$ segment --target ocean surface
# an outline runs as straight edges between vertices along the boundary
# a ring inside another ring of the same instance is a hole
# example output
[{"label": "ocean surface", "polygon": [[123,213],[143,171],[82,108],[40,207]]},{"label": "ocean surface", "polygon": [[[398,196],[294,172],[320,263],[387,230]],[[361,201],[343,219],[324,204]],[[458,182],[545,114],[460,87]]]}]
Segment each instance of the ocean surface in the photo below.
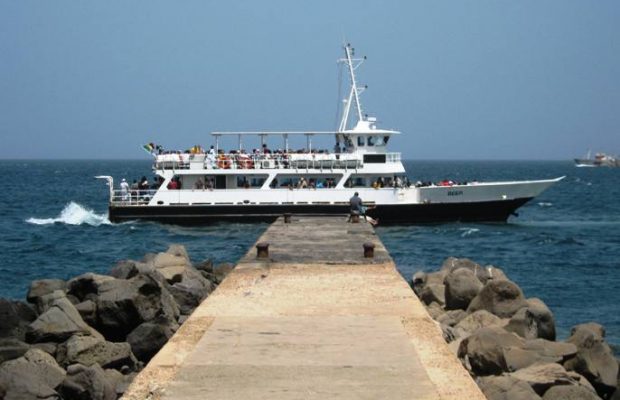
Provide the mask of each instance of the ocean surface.
[{"label": "ocean surface", "polygon": [[[507,224],[483,224],[461,223],[412,226],[380,226],[376,229],[406,280],[417,270],[435,270],[448,256],[467,257],[483,265],[491,264],[501,268],[524,290],[526,297],[540,297],[554,312],[560,338],[566,338],[572,325],[594,320],[606,326],[608,340],[618,353],[620,346],[620,169],[592,168],[575,168],[571,162],[493,161],[415,161],[404,162],[411,180],[494,180],[537,179],[567,176],[564,180],[518,210],[519,216],[511,218]],[[191,228],[142,222],[111,224],[107,219],[107,187],[103,181],[94,179],[95,175],[112,175],[118,183],[123,176],[129,180],[151,177],[150,161],[0,161],[0,173],[6,182],[0,195],[0,297],[24,299],[31,280],[45,278],[69,278],[88,271],[105,273],[120,259],[140,259],[145,253],[164,251],[171,242],[185,245],[195,263],[211,257],[215,262],[234,262],[246,252],[267,225],[255,224],[222,223],[206,227]]]}]

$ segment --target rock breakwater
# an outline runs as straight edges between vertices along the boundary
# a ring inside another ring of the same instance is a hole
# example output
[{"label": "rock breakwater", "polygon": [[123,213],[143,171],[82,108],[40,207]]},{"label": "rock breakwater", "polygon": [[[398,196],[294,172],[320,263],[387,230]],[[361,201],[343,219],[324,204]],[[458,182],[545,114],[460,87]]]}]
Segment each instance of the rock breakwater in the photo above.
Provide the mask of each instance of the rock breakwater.
[{"label": "rock breakwater", "polygon": [[166,252],[146,255],[141,261],[125,260],[116,264],[107,275],[88,273],[67,280],[45,279],[32,282],[26,302],[0,299],[0,399],[66,399],[114,400],[122,395],[134,377],[168,340],[191,313],[215,288],[233,267],[230,263],[214,266],[209,260],[193,265],[184,247],[172,244]]},{"label": "rock breakwater", "polygon": [[468,259],[451,258],[445,260],[440,269],[430,273],[418,272],[413,275],[410,285],[425,305],[432,318],[440,325],[445,340],[474,378],[489,400],[557,399],[620,399],[619,380],[619,363],[605,339],[605,328],[593,321],[572,327],[571,336],[564,341],[556,341],[555,321],[552,311],[539,298],[526,298],[519,286],[510,280],[501,269],[491,266],[482,266]]}]

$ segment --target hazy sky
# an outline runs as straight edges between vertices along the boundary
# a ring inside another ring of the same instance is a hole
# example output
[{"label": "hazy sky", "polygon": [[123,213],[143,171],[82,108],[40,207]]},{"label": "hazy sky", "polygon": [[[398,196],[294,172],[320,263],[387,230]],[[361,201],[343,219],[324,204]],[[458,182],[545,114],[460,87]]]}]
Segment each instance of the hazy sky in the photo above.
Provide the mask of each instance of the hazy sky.
[{"label": "hazy sky", "polygon": [[338,69],[335,60],[341,56],[343,37],[354,45],[358,54],[369,58],[359,70],[360,83],[370,85],[362,97],[364,111],[378,118],[381,127],[398,129],[404,133],[390,144],[408,159],[566,159],[585,154],[588,149],[620,154],[620,1],[316,1],[71,1],[0,0],[0,158],[147,158],[139,146],[152,140],[169,148],[187,149],[194,144],[211,145],[211,130],[334,130],[338,97]]}]

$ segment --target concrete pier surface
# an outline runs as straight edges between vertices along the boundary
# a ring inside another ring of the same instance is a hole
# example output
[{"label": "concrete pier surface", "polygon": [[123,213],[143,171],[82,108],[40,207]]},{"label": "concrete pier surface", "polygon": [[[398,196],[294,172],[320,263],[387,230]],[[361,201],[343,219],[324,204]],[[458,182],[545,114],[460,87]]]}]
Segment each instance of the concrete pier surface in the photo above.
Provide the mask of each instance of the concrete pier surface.
[{"label": "concrete pier surface", "polygon": [[[257,242],[269,243],[269,258],[259,260],[254,246],[213,293],[205,300],[137,377],[124,395],[124,399],[462,399],[486,399],[465,369],[449,350],[440,330],[396,269],[391,257],[368,223],[346,223],[346,217],[293,217],[290,224],[281,218],[270,226]],[[374,258],[364,258],[363,245],[366,241],[375,244]]]}]

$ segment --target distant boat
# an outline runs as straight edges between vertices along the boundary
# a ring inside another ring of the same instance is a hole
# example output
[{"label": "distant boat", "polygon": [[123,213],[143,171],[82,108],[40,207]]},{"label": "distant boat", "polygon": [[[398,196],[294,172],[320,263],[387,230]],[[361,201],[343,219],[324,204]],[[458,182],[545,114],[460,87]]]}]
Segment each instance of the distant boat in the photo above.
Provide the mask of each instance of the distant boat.
[{"label": "distant boat", "polygon": [[617,157],[611,156],[604,153],[596,153],[594,158],[591,158],[590,150],[584,158],[578,158],[574,159],[575,163],[577,167],[620,167],[620,159]]}]

